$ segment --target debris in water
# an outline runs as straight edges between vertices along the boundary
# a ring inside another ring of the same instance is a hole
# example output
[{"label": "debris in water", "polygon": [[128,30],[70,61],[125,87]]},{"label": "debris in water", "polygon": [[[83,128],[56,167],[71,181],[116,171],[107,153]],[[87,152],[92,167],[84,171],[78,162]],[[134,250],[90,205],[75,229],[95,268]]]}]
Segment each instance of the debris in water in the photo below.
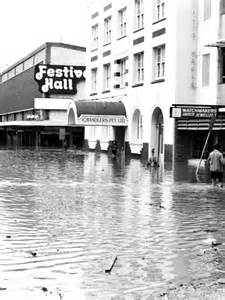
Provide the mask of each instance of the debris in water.
[{"label": "debris in water", "polygon": [[110,268],[111,269],[107,269],[106,268],[105,273],[110,273],[112,270],[117,260],[117,256],[116,256]]},{"label": "debris in water", "polygon": [[223,244],[221,243],[223,242],[212,241],[212,247],[218,246]]},{"label": "debris in water", "polygon": [[30,251],[30,254],[34,257],[38,256],[37,255],[37,253],[32,251]]}]

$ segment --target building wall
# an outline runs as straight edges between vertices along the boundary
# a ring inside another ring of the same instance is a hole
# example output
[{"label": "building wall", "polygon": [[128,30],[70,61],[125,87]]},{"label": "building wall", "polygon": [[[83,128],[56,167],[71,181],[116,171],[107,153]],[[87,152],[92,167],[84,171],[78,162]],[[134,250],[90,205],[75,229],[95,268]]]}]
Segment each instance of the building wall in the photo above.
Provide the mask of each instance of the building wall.
[{"label": "building wall", "polygon": [[74,49],[74,47],[70,49],[70,48],[61,47],[51,46],[50,49],[50,64],[66,65],[70,65],[85,66],[85,48],[81,47],[77,47],[77,49]]},{"label": "building wall", "polygon": [[[221,102],[220,96],[218,92],[219,90],[218,81],[219,83],[218,70],[218,47],[210,47],[206,46],[214,43],[219,40],[219,30],[220,12],[219,8],[220,4],[220,0],[214,0],[211,3],[211,15],[208,19],[204,19],[204,0],[199,0],[199,4],[198,25],[199,23],[198,32],[198,73],[197,92],[196,96],[198,100],[196,101],[200,104],[204,104],[215,105]],[[208,85],[204,86],[202,80],[202,68],[203,54],[209,54],[210,56],[209,81]]]},{"label": "building wall", "polygon": [[[187,0],[165,1],[165,18],[156,23],[154,19],[154,11],[153,7],[154,1],[144,1],[144,28],[140,30],[134,30],[134,13],[135,11],[134,0],[110,1],[96,1],[89,2],[89,25],[90,33],[87,57],[88,62],[87,75],[87,96],[96,99],[120,99],[125,104],[128,120],[128,127],[126,131],[126,141],[129,142],[132,153],[141,154],[143,147],[147,145],[148,149],[148,156],[151,157],[151,150],[154,146],[156,142],[158,134],[154,128],[154,113],[159,109],[163,115],[164,132],[163,136],[164,142],[164,156],[166,153],[167,158],[172,155],[172,146],[174,142],[174,121],[169,115],[169,107],[175,103],[188,103],[195,102],[196,84],[197,71],[195,67],[197,47],[196,26],[197,5],[195,0],[185,1]],[[164,44],[166,48],[165,55],[165,75],[163,80],[154,80],[154,60],[153,56],[154,48]],[[127,64],[127,73],[126,77],[127,85],[123,88],[114,89],[117,79],[112,75],[118,70],[115,61],[124,57],[128,57]],[[144,79],[143,84],[138,85],[134,85],[134,54],[144,51]],[[126,6],[127,8],[127,36],[118,40],[118,11]],[[107,94],[102,92],[103,75],[102,66],[106,63],[111,63],[112,72],[111,89]],[[137,140],[133,138],[133,117],[136,110],[139,110],[142,118],[143,137]],[[112,42],[106,46],[103,42],[104,20],[107,16],[112,16]],[[91,49],[91,26],[98,24],[99,39],[97,49]],[[98,68],[98,81],[96,93],[93,95],[91,91],[91,69]],[[104,9],[110,5],[110,9]]]},{"label": "building wall", "polygon": [[38,86],[34,79],[34,67],[31,68],[8,80],[0,84],[0,114],[22,110],[32,109],[34,106],[34,98],[42,97],[42,94],[38,90]]}]

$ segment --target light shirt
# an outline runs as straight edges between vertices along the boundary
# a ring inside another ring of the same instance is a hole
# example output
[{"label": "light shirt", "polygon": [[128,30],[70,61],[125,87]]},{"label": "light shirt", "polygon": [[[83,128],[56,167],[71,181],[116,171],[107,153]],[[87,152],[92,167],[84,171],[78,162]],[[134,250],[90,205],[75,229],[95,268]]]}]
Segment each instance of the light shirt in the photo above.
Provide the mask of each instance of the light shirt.
[{"label": "light shirt", "polygon": [[215,150],[210,153],[208,159],[208,161],[210,165],[210,171],[223,171],[223,156],[221,152],[215,149]]}]

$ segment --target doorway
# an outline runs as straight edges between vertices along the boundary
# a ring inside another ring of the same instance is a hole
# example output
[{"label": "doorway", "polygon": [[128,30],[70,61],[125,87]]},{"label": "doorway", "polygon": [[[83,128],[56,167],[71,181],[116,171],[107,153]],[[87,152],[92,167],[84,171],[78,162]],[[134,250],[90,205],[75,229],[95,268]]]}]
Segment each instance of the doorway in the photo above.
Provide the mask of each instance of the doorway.
[{"label": "doorway", "polygon": [[125,150],[125,128],[127,127],[121,126],[115,126],[114,129],[114,133],[115,141],[117,142],[117,146],[120,153],[122,151],[120,150]]},{"label": "doorway", "polygon": [[159,164],[159,162],[164,153],[164,121],[163,114],[160,108],[158,106],[153,112],[151,126],[151,154],[150,154],[152,159],[156,160]]}]

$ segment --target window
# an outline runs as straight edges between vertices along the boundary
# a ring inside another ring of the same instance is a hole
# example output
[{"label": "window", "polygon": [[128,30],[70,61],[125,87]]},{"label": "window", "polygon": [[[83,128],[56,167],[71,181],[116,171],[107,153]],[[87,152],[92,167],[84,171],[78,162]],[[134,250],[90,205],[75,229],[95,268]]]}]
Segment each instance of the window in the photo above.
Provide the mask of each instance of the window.
[{"label": "window", "polygon": [[92,50],[94,50],[98,48],[98,24],[97,24],[93,26],[92,27]]},{"label": "window", "polygon": [[119,24],[118,33],[119,38],[122,37],[126,36],[126,8],[121,9],[119,12],[119,16],[118,14],[119,19],[118,26]]},{"label": "window", "polygon": [[225,47],[221,47],[223,48],[220,48],[221,58],[221,83],[225,83]]},{"label": "window", "polygon": [[144,79],[144,54],[143,52],[134,55],[134,84],[136,84],[143,83]]},{"label": "window", "polygon": [[34,57],[33,56],[31,57],[25,61],[24,62],[24,70],[26,70],[30,68],[34,65]]},{"label": "window", "polygon": [[144,27],[144,13],[143,0],[135,0],[135,29],[137,30]]},{"label": "window", "polygon": [[10,79],[15,76],[15,69],[13,69],[9,71],[8,74],[8,79]]},{"label": "window", "polygon": [[221,14],[225,14],[225,0],[221,0],[220,5],[220,12]]},{"label": "window", "polygon": [[202,86],[207,86],[209,85],[209,81],[210,75],[209,77],[210,71],[210,54],[204,54],[202,57]]},{"label": "window", "polygon": [[154,21],[158,21],[165,18],[165,0],[154,0]]},{"label": "window", "polygon": [[109,17],[105,19],[104,22],[104,44],[107,44],[111,42],[111,17]]},{"label": "window", "polygon": [[8,73],[4,73],[2,76],[1,82],[7,81],[8,77]]},{"label": "window", "polygon": [[15,70],[16,74],[16,75],[22,72],[23,72],[23,64],[18,64],[20,65],[17,65]]},{"label": "window", "polygon": [[111,68],[110,64],[105,64],[103,67],[103,90],[105,91],[110,90],[111,76]]},{"label": "window", "polygon": [[125,87],[126,81],[126,59],[122,59],[121,58],[119,67],[120,77],[120,87]]},{"label": "window", "polygon": [[143,136],[143,131],[142,120],[142,116],[139,109],[135,110],[133,117],[132,124],[132,136],[133,140],[138,141],[138,140],[142,140]]},{"label": "window", "polygon": [[204,17],[203,15],[204,20],[206,20],[210,18],[211,16],[211,0],[204,0]]},{"label": "window", "polygon": [[161,46],[153,48],[154,55],[153,59],[154,67],[154,80],[163,79],[165,75],[165,45],[161,45]]},{"label": "window", "polygon": [[96,93],[97,89],[97,68],[95,68],[91,70],[91,93]]}]

